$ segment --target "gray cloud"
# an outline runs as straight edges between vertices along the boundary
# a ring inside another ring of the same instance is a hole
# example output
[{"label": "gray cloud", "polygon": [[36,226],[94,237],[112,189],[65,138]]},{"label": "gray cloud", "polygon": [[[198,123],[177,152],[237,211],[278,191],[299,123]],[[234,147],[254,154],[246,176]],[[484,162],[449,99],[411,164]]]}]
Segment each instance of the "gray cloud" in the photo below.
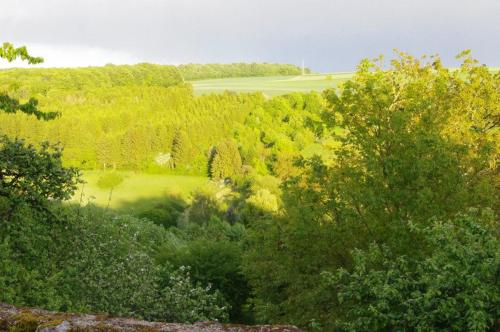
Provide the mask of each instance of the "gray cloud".
[{"label": "gray cloud", "polygon": [[416,55],[440,53],[448,65],[454,65],[453,56],[463,49],[470,48],[480,61],[492,66],[500,66],[500,44],[495,41],[500,34],[500,0],[260,0],[5,0],[0,0],[0,29],[2,40],[25,44],[36,50],[43,51],[49,65],[83,65],[119,62],[149,61],[161,63],[259,61],[298,63],[304,58],[307,65],[318,71],[352,70],[361,58],[389,54],[394,47]]}]

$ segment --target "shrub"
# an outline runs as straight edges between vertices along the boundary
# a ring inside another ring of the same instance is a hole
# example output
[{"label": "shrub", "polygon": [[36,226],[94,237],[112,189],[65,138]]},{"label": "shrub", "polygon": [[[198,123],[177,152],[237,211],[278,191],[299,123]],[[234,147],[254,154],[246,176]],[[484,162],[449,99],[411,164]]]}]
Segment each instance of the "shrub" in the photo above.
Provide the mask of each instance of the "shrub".
[{"label": "shrub", "polygon": [[222,296],[218,291],[212,291],[212,285],[203,286],[199,283],[193,284],[191,280],[189,267],[180,266],[180,268],[172,272],[167,273],[166,284],[161,293],[161,306],[159,311],[160,315],[159,318],[167,321],[178,322],[212,321],[216,320],[221,321],[227,321],[228,317],[227,311],[229,307]]},{"label": "shrub", "polygon": [[123,176],[118,173],[112,172],[110,173],[106,173],[100,176],[97,182],[97,186],[101,189],[112,189],[116,187],[122,183],[124,179]]},{"label": "shrub", "polygon": [[460,215],[453,221],[435,223],[422,231],[428,242],[430,253],[426,258],[419,260],[411,256],[403,256],[395,257],[387,247],[372,246],[368,250],[355,252],[354,268],[349,271],[341,269],[334,273],[324,273],[326,283],[337,295],[339,303],[345,315],[336,322],[337,327],[351,331],[368,330],[372,331],[387,330],[414,330],[427,331],[439,329],[458,331],[483,331],[493,328],[500,313],[500,287],[498,280],[500,269],[499,244],[492,228],[481,224],[474,212],[466,215]]},{"label": "shrub", "polygon": [[179,250],[169,253],[165,252],[162,259],[167,259],[175,266],[179,267],[186,266],[190,266],[191,277],[194,281],[204,285],[213,285],[213,288],[220,292],[231,306],[229,313],[232,322],[242,322],[245,320],[243,307],[250,294],[249,286],[241,270],[242,258],[243,252],[238,243],[226,240],[213,241],[204,239],[190,242]]}]

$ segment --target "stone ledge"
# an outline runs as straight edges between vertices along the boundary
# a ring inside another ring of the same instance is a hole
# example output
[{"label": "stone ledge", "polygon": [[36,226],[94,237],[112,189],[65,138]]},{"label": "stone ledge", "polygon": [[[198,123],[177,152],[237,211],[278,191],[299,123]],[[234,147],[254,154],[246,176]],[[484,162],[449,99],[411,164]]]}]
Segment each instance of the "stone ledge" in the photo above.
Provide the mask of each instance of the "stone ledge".
[{"label": "stone ledge", "polygon": [[85,332],[124,331],[153,332],[157,331],[172,332],[290,332],[300,332],[301,330],[293,326],[280,326],[262,325],[250,326],[230,324],[221,324],[217,322],[200,322],[192,324],[165,323],[159,322],[152,322],[128,318],[113,317],[102,315],[77,314],[71,313],[53,312],[40,309],[30,308],[20,308],[10,305],[0,303],[0,331],[17,332]]}]

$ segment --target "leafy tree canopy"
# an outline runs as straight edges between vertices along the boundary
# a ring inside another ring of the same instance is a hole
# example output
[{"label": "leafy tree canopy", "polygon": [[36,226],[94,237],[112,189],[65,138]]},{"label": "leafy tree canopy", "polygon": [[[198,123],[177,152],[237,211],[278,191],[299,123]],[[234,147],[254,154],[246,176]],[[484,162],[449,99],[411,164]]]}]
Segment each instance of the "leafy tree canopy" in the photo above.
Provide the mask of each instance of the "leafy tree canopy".
[{"label": "leafy tree canopy", "polygon": [[[284,216],[254,221],[251,234],[251,248],[247,253],[246,271],[256,294],[253,302],[259,319],[276,322],[285,321],[322,330],[332,330],[331,319],[345,314],[343,305],[331,305],[336,298],[335,292],[326,292],[319,287],[322,272],[335,271],[341,267],[349,271],[356,264],[353,249],[367,249],[372,242],[378,248],[389,248],[394,257],[411,257],[415,260],[425,259],[429,247],[437,244],[426,240],[429,234],[412,232],[413,226],[428,227],[434,219],[448,220],[472,207],[486,210],[498,208],[498,175],[496,161],[498,154],[499,131],[494,119],[498,116],[500,76],[479,65],[466,54],[460,70],[450,70],[442,66],[439,58],[418,59],[402,53],[387,67],[381,60],[361,62],[353,79],[339,88],[325,93],[330,107],[321,116],[329,131],[335,131],[338,144],[329,160],[317,157],[297,161],[301,173],[285,181],[283,188]],[[432,301],[445,301],[445,293],[433,293]],[[352,310],[371,311],[370,303],[359,303],[360,307]],[[358,283],[369,282],[373,275],[367,275]],[[489,306],[497,301],[490,298],[482,304]],[[436,320],[432,325],[437,329],[440,325]],[[433,273],[444,272],[440,266]]]},{"label": "leafy tree canopy", "polygon": [[10,43],[4,42],[0,50],[0,58],[6,59],[7,61],[11,62],[19,58],[24,61],[26,61],[30,64],[38,64],[43,62],[45,60],[41,57],[34,57],[29,54],[26,47],[24,46],[16,48]]},{"label": "leafy tree canopy", "polygon": [[[0,92],[0,110],[9,113],[14,113],[19,112],[36,116],[37,119],[49,120],[54,118],[59,114],[56,112],[50,112],[48,113],[42,112],[37,109],[38,101],[32,97],[26,103],[22,104],[17,100],[8,96],[8,94]],[[28,54],[26,47],[15,48],[12,44],[4,42],[0,50],[0,58],[5,59],[10,62],[14,61],[18,58],[31,64],[38,64],[43,62],[43,58],[39,57],[34,57]]]}]

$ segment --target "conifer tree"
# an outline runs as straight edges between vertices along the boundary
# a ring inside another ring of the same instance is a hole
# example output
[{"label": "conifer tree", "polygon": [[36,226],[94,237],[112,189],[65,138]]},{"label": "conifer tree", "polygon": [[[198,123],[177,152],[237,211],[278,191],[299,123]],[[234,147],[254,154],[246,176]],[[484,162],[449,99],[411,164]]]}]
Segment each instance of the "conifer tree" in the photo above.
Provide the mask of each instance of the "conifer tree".
[{"label": "conifer tree", "polygon": [[220,179],[231,178],[240,173],[242,165],[241,157],[235,142],[230,140],[228,140],[221,143],[214,148],[210,160],[209,168],[210,176],[214,179]]},{"label": "conifer tree", "polygon": [[181,130],[177,130],[174,136],[172,143],[171,154],[172,152],[173,168],[177,168],[181,166],[186,166],[188,161],[190,160],[191,151],[191,147],[189,139],[185,131]]}]

